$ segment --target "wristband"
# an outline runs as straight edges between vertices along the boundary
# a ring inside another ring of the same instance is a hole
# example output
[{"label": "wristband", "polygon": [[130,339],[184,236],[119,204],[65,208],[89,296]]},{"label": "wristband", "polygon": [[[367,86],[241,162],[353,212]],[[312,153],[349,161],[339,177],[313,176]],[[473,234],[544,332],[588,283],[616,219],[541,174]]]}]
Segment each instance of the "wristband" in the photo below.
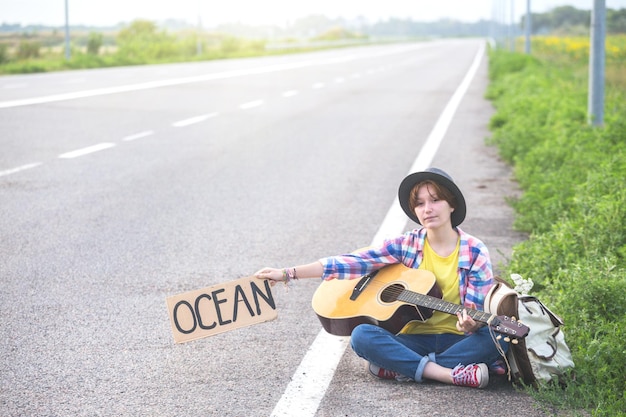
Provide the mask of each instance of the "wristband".
[{"label": "wristband", "polygon": [[283,269],[283,274],[284,282],[287,283],[292,280],[297,280],[296,268],[295,267],[293,268],[287,268]]}]

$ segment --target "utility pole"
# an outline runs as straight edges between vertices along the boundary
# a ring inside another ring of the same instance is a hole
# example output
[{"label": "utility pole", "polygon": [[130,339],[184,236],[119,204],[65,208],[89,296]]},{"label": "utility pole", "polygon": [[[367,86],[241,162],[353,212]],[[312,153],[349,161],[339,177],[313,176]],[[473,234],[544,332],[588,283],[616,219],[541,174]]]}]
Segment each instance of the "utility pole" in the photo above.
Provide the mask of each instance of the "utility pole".
[{"label": "utility pole", "polygon": [[65,0],[65,56],[66,60],[70,60],[71,56],[70,45],[70,36],[69,23],[69,19],[68,0]]},{"label": "utility pole", "polygon": [[509,12],[510,16],[509,21],[509,33],[510,41],[509,48],[511,52],[515,52],[515,39],[516,35],[515,16],[514,8],[515,0],[510,0],[510,8]]},{"label": "utility pole", "polygon": [[531,51],[531,38],[532,28],[531,5],[531,0],[527,0],[526,8],[525,31],[525,53],[530,55]]},{"label": "utility pole", "polygon": [[495,29],[496,45],[498,48],[503,47],[504,49],[506,41],[505,30],[504,8],[505,2],[507,0],[494,0]]},{"label": "utility pole", "polygon": [[490,33],[492,45],[493,49],[498,49],[498,39],[499,33],[497,25],[498,25],[497,16],[498,18],[497,11],[497,0],[492,0],[491,9],[491,22]]},{"label": "utility pole", "polygon": [[202,47],[201,36],[202,28],[201,15],[200,4],[200,0],[198,0],[198,12],[197,33],[197,37],[196,52],[197,56],[203,55],[202,54]]},{"label": "utility pole", "polygon": [[591,16],[591,23],[589,65],[588,110],[589,123],[595,126],[599,126],[603,125],[604,110],[605,76],[605,45],[606,23],[606,9],[605,0],[594,0],[594,4]]}]

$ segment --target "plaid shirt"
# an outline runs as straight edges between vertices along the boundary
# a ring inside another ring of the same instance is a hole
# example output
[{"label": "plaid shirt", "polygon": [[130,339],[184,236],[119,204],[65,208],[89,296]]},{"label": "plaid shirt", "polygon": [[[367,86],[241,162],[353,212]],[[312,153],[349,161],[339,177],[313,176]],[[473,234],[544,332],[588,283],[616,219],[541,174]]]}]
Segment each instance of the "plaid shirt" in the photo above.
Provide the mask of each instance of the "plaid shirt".
[{"label": "plaid shirt", "polygon": [[[385,240],[380,247],[367,248],[355,253],[319,259],[324,268],[323,279],[328,280],[332,279],[357,278],[390,264],[402,263],[409,268],[418,268],[423,259],[423,252],[426,235],[426,228],[420,228],[408,232],[398,237]],[[472,309],[483,311],[484,301],[486,294],[494,283],[492,268],[488,250],[483,242],[457,228],[460,237],[459,260],[458,272],[459,276],[459,289],[461,304]]]}]

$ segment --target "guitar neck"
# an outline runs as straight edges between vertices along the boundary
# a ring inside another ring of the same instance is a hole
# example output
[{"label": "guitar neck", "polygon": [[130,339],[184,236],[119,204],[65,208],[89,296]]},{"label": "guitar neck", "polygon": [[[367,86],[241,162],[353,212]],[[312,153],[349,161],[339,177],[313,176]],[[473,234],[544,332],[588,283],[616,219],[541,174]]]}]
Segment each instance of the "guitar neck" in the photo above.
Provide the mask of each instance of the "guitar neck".
[{"label": "guitar neck", "polygon": [[493,315],[488,313],[468,308],[461,305],[445,301],[441,299],[427,295],[422,294],[405,289],[398,295],[397,300],[408,303],[453,315],[454,315],[465,310],[470,317],[476,321],[488,324]]}]

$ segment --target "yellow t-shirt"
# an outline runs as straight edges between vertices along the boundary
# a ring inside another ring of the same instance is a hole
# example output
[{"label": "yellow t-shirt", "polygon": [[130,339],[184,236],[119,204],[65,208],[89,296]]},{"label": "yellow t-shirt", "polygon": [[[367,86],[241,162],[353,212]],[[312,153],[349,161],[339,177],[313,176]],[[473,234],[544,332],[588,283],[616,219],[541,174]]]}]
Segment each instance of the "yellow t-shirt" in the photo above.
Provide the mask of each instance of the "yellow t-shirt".
[{"label": "yellow t-shirt", "polygon": [[[453,303],[460,304],[458,267],[460,240],[457,241],[457,245],[453,253],[446,257],[439,256],[430,246],[426,237],[423,255],[423,260],[418,268],[433,272],[436,278],[436,282],[441,289],[443,294],[443,300]],[[430,319],[425,322],[415,322],[407,324],[400,333],[413,334],[436,334],[447,333],[464,334],[456,329],[457,316],[435,311]]]}]

